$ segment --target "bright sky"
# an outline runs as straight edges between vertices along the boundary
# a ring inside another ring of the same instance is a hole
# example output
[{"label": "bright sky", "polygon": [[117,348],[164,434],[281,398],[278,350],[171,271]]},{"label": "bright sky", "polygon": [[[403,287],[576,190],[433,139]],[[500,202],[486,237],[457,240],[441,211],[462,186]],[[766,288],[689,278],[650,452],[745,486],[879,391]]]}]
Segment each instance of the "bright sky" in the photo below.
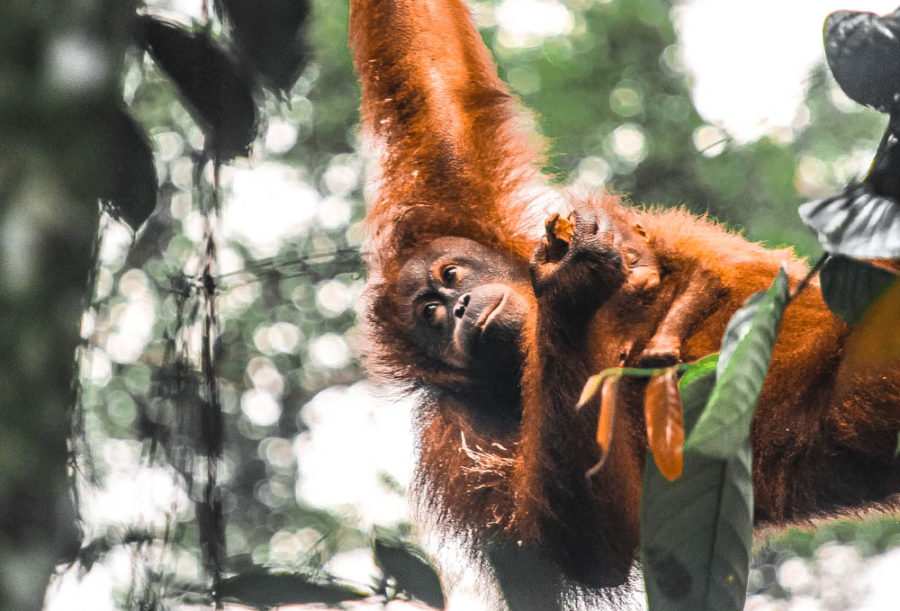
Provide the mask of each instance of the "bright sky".
[{"label": "bright sky", "polygon": [[[826,15],[836,10],[849,9],[884,14],[895,10],[900,0],[757,0],[753,2],[732,2],[725,0],[681,0],[674,11],[683,60],[693,79],[695,103],[703,118],[727,131],[739,141],[751,141],[792,124],[804,93],[810,69],[823,58],[822,29]],[[506,46],[530,46],[538,43],[542,37],[568,33],[575,25],[570,12],[560,0],[503,0],[493,13],[485,3],[474,4],[480,22],[496,22],[500,27],[500,39]],[[610,3],[616,0],[592,0],[598,3]]]},{"label": "bright sky", "polygon": [[676,24],[679,30],[684,60],[693,77],[695,104],[704,118],[724,128],[740,141],[751,141],[774,129],[790,125],[801,102],[810,68],[823,57],[822,26],[827,15],[835,10],[848,9],[885,14],[897,9],[898,0],[757,0],[753,2],[731,2],[723,0],[692,0],[676,7]]}]

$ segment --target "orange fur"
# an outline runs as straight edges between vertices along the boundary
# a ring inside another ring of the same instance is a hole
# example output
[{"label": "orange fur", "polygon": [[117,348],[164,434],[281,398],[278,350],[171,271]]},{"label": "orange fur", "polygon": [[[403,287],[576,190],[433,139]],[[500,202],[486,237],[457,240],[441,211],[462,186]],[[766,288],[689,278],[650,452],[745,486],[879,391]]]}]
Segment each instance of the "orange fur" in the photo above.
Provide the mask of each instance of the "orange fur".
[{"label": "orange fur", "polygon": [[[613,586],[625,581],[637,547],[642,470],[647,445],[641,422],[642,383],[623,378],[613,446],[602,470],[589,481],[583,475],[599,458],[593,435],[597,412],[572,410],[587,376],[607,367],[638,364],[643,354],[676,347],[682,361],[693,360],[717,351],[727,322],[748,296],[769,286],[782,265],[795,286],[808,270],[789,250],[768,250],[685,210],[639,210],[626,207],[616,195],[568,196],[606,215],[614,224],[631,277],[600,307],[584,332],[568,330],[565,313],[543,312],[536,301],[522,336],[521,424],[514,430],[484,426],[451,392],[466,382],[464,375],[423,358],[404,335],[393,290],[401,265],[418,244],[443,236],[465,236],[527,261],[536,245],[534,205],[541,150],[525,132],[521,107],[502,84],[461,0],[351,0],[350,40],[362,87],[362,117],[365,134],[381,149],[379,177],[367,216],[372,256],[363,324],[369,339],[369,368],[383,379],[420,393],[420,452],[416,491],[420,504],[450,532],[482,542],[498,537],[543,549],[569,577],[589,586]],[[900,467],[892,452],[900,425],[900,371],[850,372],[840,362],[848,328],[826,308],[815,281],[788,307],[752,428],[757,521],[770,524],[834,513],[873,503],[894,503],[900,487]]]}]

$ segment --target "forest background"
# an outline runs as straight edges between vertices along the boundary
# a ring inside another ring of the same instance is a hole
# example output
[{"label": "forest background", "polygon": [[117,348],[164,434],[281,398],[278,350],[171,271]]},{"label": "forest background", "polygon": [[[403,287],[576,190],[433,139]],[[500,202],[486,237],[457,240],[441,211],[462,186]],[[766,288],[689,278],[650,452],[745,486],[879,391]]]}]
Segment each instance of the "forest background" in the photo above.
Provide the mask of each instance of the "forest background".
[{"label": "forest background", "polygon": [[[308,57],[296,82],[282,95],[260,97],[262,122],[250,155],[223,166],[217,176],[201,159],[206,137],[169,79],[117,24],[128,23],[137,3],[104,0],[46,1],[0,8],[0,304],[0,608],[39,608],[48,573],[64,558],[47,599],[48,609],[115,608],[203,601],[187,584],[204,582],[209,535],[203,493],[211,474],[195,435],[198,425],[181,410],[185,374],[201,387],[202,295],[189,284],[200,277],[210,234],[217,244],[216,383],[223,414],[224,449],[214,474],[223,517],[223,559],[227,572],[258,566],[327,571],[364,584],[376,572],[369,549],[373,530],[403,539],[411,534],[403,498],[413,462],[408,406],[363,382],[354,307],[364,281],[360,258],[365,156],[356,134],[358,93],[346,43],[346,3],[315,0],[307,26]],[[700,21],[690,8],[711,3],[652,0],[499,0],[470,3],[502,76],[535,114],[550,147],[549,168],[562,182],[626,192],[634,202],[688,206],[771,246],[793,245],[800,254],[814,258],[821,249],[795,213],[799,203],[835,192],[866,170],[887,118],[850,102],[834,84],[820,60],[801,80],[802,99],[794,101],[779,71],[776,39],[819,40],[821,23],[830,9],[892,10],[888,2],[845,5],[809,1],[806,13],[767,2],[748,7],[756,19],[717,14],[711,7]],[[866,582],[847,578],[870,559],[897,558],[900,530],[895,519],[878,518],[781,536],[761,546],[751,576],[751,603],[798,608],[810,601],[834,609],[873,608]],[[119,97],[151,141],[156,188],[152,214],[135,235],[123,221],[98,212],[91,186],[105,174],[137,166],[127,155],[114,168],[97,155],[109,120],[103,100]],[[207,20],[202,0],[158,0],[139,6],[186,25]],[[727,91],[756,120],[736,119],[709,100],[708,90]],[[772,99],[790,101],[788,115],[757,120]],[[717,53],[719,78],[696,67]],[[217,178],[220,213],[210,215],[210,193]],[[226,34],[214,15],[208,25],[214,39]],[[72,393],[72,355],[77,348],[79,373]],[[179,362],[197,365],[187,374],[177,372]],[[68,492],[73,473],[77,482],[74,504]],[[467,609],[463,593],[451,603]]]}]

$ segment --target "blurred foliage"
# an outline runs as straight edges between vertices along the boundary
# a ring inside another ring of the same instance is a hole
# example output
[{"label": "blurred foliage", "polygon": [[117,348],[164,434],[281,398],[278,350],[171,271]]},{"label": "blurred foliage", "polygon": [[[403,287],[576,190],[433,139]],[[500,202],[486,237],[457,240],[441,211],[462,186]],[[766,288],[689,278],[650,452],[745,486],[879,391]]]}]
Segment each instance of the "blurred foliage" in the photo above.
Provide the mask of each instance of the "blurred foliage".
[{"label": "blurred foliage", "polygon": [[[122,99],[150,139],[158,185],[156,210],[136,234],[105,216],[93,291],[83,324],[77,428],[78,487],[85,532],[79,567],[87,571],[97,562],[134,568],[113,589],[121,605],[204,602],[208,593],[172,585],[203,582],[197,509],[208,468],[202,453],[190,453],[190,420],[183,412],[199,394],[199,276],[214,172],[202,162],[207,140],[167,76],[135,46],[123,53],[133,3],[92,0],[73,8],[49,0],[0,9],[0,139],[0,231],[4,237],[2,285],[5,366],[0,374],[0,567],[0,608],[36,608],[35,597],[59,552],[67,512],[60,510],[71,356],[78,339],[79,299],[87,275],[97,211],[90,176],[114,174],[97,156],[98,104]],[[346,43],[347,3],[314,0],[306,42],[313,55],[299,76],[252,50],[255,38],[242,43],[275,91],[257,97],[262,123],[250,157],[220,169],[221,220],[214,224],[219,260],[216,370],[226,442],[216,477],[226,525],[226,572],[231,575],[259,566],[316,574],[335,556],[370,545],[369,521],[347,509],[313,507],[302,498],[298,448],[309,438],[309,405],[322,390],[360,380],[353,305],[363,285],[358,263],[364,162],[356,139],[358,92]],[[628,192],[635,202],[690,206],[772,245],[795,244],[803,254],[819,249],[794,212],[799,202],[837,190],[852,174],[863,172],[885,121],[875,113],[849,106],[821,68],[810,77],[808,97],[793,129],[745,144],[732,141],[716,126],[707,125],[694,109],[667,1],[563,1],[572,22],[567,32],[543,38],[511,35],[495,19],[495,1],[471,3],[503,77],[534,113],[550,144],[548,168],[561,181]],[[104,50],[98,86],[73,97],[52,60],[54,46],[71,41],[62,34],[95,40]],[[226,48],[229,29],[215,15],[205,24],[203,2],[152,0],[144,4],[197,27]],[[130,491],[144,506],[123,516],[114,510],[116,489]],[[186,353],[187,378],[174,396],[172,351]],[[253,218],[267,214],[274,229],[265,240],[253,233]],[[384,494],[401,496],[404,484],[384,473]],[[299,67],[307,49],[285,34]],[[410,529],[400,518],[385,526],[405,538]]]},{"label": "blurred foliage", "polygon": [[767,547],[776,548],[803,558],[811,558],[817,549],[826,543],[854,544],[863,556],[870,556],[882,553],[900,543],[900,521],[890,516],[877,516],[864,521],[854,521],[846,520],[818,523],[815,529],[790,529],[785,533],[777,536],[767,543]]},{"label": "blurred foliage", "polygon": [[792,528],[785,532],[762,538],[752,560],[748,594],[760,600],[785,599],[800,597],[818,600],[824,609],[859,608],[862,591],[851,581],[866,560],[900,547],[900,520],[893,516],[873,516],[863,520],[843,520],[817,523],[807,528]]},{"label": "blurred foliage", "polygon": [[0,10],[0,228],[0,538],[0,609],[40,609],[48,576],[56,563],[72,558],[77,548],[77,536],[66,474],[67,449],[66,444],[74,395],[72,388],[73,356],[79,343],[79,326],[91,265],[91,253],[97,230],[98,198],[108,187],[115,161],[110,152],[112,138],[106,120],[118,111],[118,81],[122,51],[135,4],[116,0],[88,0],[75,4],[51,0],[5,3]]},{"label": "blurred foliage", "polygon": [[[308,428],[299,411],[323,387],[359,380],[361,372],[351,358],[353,302],[361,287],[358,231],[347,230],[360,215],[345,198],[359,193],[360,163],[319,148],[335,178],[324,177],[320,190],[311,174],[316,167],[296,161],[297,168],[269,165],[268,148],[286,151],[312,118],[307,94],[312,82],[302,75],[286,105],[275,99],[265,100],[269,132],[280,134],[281,142],[271,147],[265,135],[256,142],[253,158],[213,172],[207,163],[210,133],[216,136],[220,117],[230,112],[189,82],[192,70],[201,70],[205,83],[225,86],[214,68],[232,61],[219,51],[228,45],[214,26],[194,35],[178,24],[160,25],[144,17],[144,32],[162,32],[152,48],[154,63],[137,50],[128,55],[123,81],[124,96],[153,142],[160,194],[158,209],[131,241],[123,226],[105,222],[98,275],[87,317],[91,345],[82,362],[77,447],[82,514],[88,528],[81,563],[85,567],[99,554],[114,566],[119,549],[130,549],[140,561],[129,582],[115,584],[113,593],[124,607],[136,601],[156,605],[208,598],[209,590],[178,586],[189,575],[239,575],[260,566],[315,573],[337,552],[369,545],[368,534],[350,519],[298,502],[294,439]],[[138,515],[123,520],[142,522],[152,545],[123,539],[115,533],[123,526],[90,501],[92,494],[108,498],[122,474],[142,482],[169,471],[171,479]],[[209,368],[200,351],[201,329],[210,322],[214,328],[215,386],[226,441],[202,442],[210,434],[205,417],[212,391],[202,376]],[[268,219],[283,231],[265,239],[240,233],[252,219],[253,197],[275,197],[267,211],[287,213],[292,219]],[[209,235],[215,240],[220,274],[215,278],[216,314],[211,320],[204,304],[204,255]],[[258,166],[268,167],[277,187],[241,195],[239,186]],[[195,65],[166,52],[198,45]],[[161,542],[173,551],[174,561],[160,560],[154,551]],[[217,595],[235,598],[233,576]],[[209,205],[220,197],[226,209],[220,218]],[[236,213],[229,201],[243,196],[244,211]],[[220,157],[231,156],[242,147],[241,137]],[[242,68],[229,63],[226,76]],[[222,567],[218,555],[228,554]]]}]

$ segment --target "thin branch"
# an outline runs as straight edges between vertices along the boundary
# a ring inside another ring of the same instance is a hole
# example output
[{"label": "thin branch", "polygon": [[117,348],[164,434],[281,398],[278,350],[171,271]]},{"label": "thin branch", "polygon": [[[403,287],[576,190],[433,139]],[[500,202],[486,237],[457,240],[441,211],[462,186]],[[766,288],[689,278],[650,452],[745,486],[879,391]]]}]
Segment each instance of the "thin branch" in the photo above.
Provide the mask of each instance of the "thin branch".
[{"label": "thin branch", "polygon": [[789,293],[789,300],[792,300],[800,294],[809,284],[813,278],[821,269],[831,256],[826,251],[818,260],[809,272],[793,290]]}]

